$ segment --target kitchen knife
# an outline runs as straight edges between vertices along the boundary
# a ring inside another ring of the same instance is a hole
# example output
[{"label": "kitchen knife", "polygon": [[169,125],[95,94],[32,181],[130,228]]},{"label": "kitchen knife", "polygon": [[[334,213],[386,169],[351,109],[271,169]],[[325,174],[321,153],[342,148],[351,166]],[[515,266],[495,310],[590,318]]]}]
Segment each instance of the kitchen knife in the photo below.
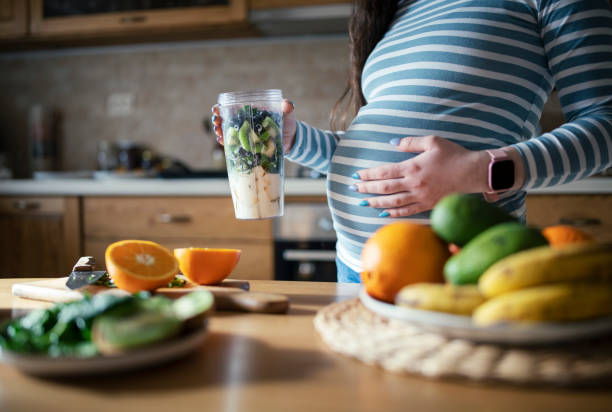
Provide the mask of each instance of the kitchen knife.
[{"label": "kitchen knife", "polygon": [[73,268],[66,282],[66,287],[73,290],[94,284],[98,280],[106,274],[106,271],[94,271],[95,265],[95,259],[90,256],[84,256],[79,259]]}]

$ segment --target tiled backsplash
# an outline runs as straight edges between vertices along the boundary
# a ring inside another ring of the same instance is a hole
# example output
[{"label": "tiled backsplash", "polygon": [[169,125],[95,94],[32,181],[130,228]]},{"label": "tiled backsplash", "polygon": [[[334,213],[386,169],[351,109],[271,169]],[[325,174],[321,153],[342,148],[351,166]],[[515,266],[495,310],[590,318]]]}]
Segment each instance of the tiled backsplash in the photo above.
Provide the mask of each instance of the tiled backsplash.
[{"label": "tiled backsplash", "polygon": [[[327,129],[329,110],[344,89],[348,65],[348,40],[344,37],[311,37],[305,38],[164,44],[35,52],[0,56],[0,152],[9,152],[16,177],[27,172],[27,112],[32,105],[40,103],[43,107],[59,109],[62,115],[61,170],[95,169],[97,145],[100,140],[132,140],[147,145],[155,151],[181,160],[192,168],[203,169],[210,166],[214,135],[203,130],[202,120],[210,115],[210,109],[220,91],[281,88],[285,96],[295,101],[297,118]],[[114,94],[130,94],[133,98],[131,115],[111,115],[107,107],[109,96]]]}]

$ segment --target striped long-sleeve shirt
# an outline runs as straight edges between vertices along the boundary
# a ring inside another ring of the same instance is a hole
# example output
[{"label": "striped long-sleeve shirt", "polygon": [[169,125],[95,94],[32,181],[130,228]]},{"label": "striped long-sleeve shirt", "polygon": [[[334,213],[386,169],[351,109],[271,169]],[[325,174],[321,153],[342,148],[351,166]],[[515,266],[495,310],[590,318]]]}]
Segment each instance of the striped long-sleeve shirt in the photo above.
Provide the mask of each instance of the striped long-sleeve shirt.
[{"label": "striped long-sleeve shirt", "polygon": [[[338,257],[355,271],[360,271],[360,252],[365,242],[378,228],[395,220],[378,217],[379,210],[357,205],[361,200],[372,195],[352,192],[347,187],[355,182],[350,176],[356,171],[392,162],[399,162],[416,155],[399,151],[388,142],[396,137],[435,135],[448,139],[472,150],[479,150],[511,146],[519,149],[525,165],[526,181],[521,191],[504,194],[497,204],[524,219],[526,189],[566,183],[589,176],[611,165],[612,151],[612,12],[607,0],[410,0],[400,1],[396,15],[388,31],[369,56],[363,70],[362,89],[367,103],[362,107],[345,133],[323,131],[298,122],[296,140],[288,158],[327,174],[328,201],[338,238],[337,249]],[[538,135],[538,125],[544,103],[556,86],[567,123],[548,133]],[[406,218],[427,222],[428,212]]]}]

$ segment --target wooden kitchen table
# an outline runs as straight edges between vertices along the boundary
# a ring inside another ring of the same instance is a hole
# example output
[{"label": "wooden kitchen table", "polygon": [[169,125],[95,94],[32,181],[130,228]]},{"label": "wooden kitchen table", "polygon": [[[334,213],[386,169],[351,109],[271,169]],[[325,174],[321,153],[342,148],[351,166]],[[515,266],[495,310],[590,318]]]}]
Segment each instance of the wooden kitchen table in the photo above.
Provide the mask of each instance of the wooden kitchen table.
[{"label": "wooden kitchen table", "polygon": [[[66,379],[45,379],[28,376],[8,366],[0,366],[0,411],[16,411],[194,411],[315,411],[471,411],[597,411],[612,410],[612,396],[609,388],[572,390],[564,389],[521,388],[502,385],[480,385],[461,382],[437,381],[416,377],[395,375],[335,354],[326,347],[313,327],[313,317],[318,309],[332,302],[353,297],[358,293],[358,285],[328,283],[251,281],[251,290],[288,294],[291,300],[291,309],[288,315],[268,315],[237,313],[217,313],[211,318],[209,338],[198,351],[180,360],[143,370],[104,376],[95,376]],[[0,279],[0,309],[4,315],[46,305],[43,303],[25,300],[11,296],[11,284],[25,279]]]}]

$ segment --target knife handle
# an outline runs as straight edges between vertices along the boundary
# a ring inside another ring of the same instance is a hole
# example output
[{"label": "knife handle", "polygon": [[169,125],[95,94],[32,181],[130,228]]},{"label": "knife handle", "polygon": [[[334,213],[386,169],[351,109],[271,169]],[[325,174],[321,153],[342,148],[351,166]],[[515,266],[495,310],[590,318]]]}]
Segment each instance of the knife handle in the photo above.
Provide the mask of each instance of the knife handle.
[{"label": "knife handle", "polygon": [[92,271],[95,267],[95,258],[91,256],[82,256],[84,257],[80,257],[74,266],[72,271],[75,272],[88,271]]}]

